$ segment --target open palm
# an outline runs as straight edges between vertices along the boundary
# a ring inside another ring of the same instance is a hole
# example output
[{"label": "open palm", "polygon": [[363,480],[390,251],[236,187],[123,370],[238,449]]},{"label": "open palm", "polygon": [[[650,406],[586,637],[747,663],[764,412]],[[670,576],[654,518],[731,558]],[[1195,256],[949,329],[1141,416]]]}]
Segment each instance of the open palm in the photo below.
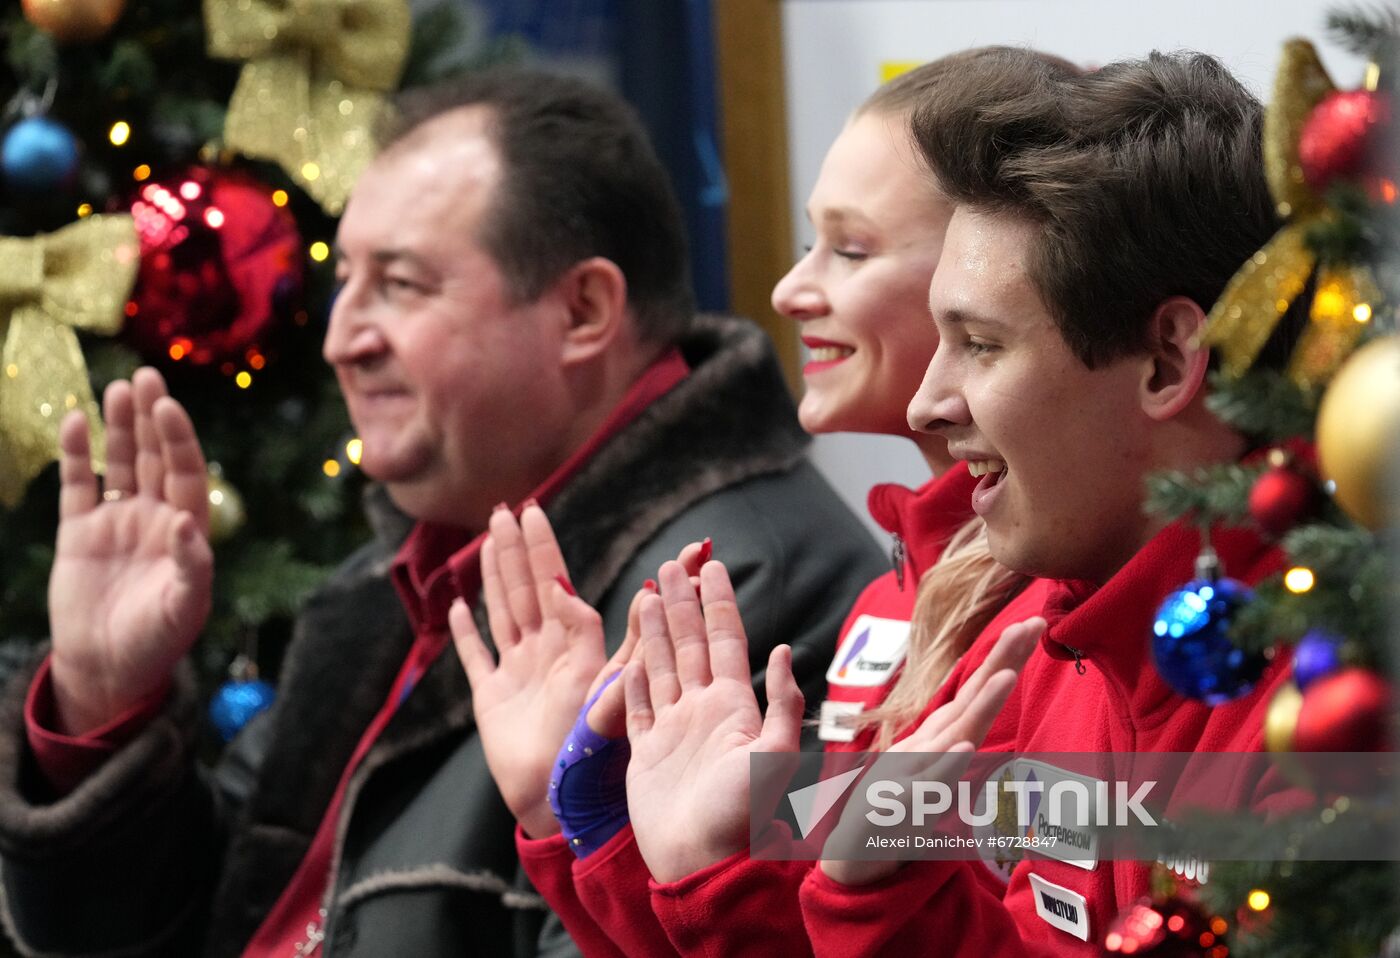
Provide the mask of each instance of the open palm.
[{"label": "open palm", "polygon": [[606,664],[603,623],[598,613],[565,587],[567,572],[557,541],[543,511],[532,503],[523,509],[519,524],[508,510],[498,509],[490,520],[490,535],[482,549],[481,564],[487,616],[500,661],[496,662],[478,633],[466,605],[459,600],[451,610],[450,622],[458,652],[472,688],[474,713],[489,767],[507,804],[529,836],[540,837],[559,831],[546,797],[551,767],[586,697]]},{"label": "open palm", "polygon": [[669,562],[660,569],[661,595],[644,598],[640,610],[643,661],[631,662],[624,677],[628,734],[632,751],[627,780],[629,812],[638,847],[656,881],[674,881],[722,859],[747,846],[751,752],[797,751],[804,699],[791,673],[791,649],[780,645],[771,655],[767,672],[768,711],[761,716],[750,681],[748,644],[727,572],[721,562],[708,562],[700,571],[699,596],[681,564]]},{"label": "open palm", "polygon": [[112,383],[104,398],[108,463],[103,496],[90,466],[88,427],[80,413],[69,416],[61,431],[61,473],[60,522],[49,586],[50,625],[53,637],[52,672],[60,722],[69,734],[80,734],[106,723],[164,686],[178,660],[188,651],[207,619],[211,600],[212,554],[205,536],[208,513],[206,466],[192,425],[182,407],[167,395],[160,375],[144,368],[129,382]]}]

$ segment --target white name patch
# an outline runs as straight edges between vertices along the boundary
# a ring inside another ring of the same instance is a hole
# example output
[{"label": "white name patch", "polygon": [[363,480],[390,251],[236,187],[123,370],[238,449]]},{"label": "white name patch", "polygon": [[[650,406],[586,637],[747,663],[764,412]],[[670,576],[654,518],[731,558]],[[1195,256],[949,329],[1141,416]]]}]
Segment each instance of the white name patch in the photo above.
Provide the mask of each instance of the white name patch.
[{"label": "white name patch", "polygon": [[1086,897],[1063,887],[1044,880],[1034,873],[1027,873],[1037,913],[1047,923],[1084,941],[1089,941],[1090,931]]},{"label": "white name patch", "polygon": [[850,687],[876,687],[886,684],[905,658],[910,628],[910,622],[861,614],[854,622],[826,674],[828,684]]},{"label": "white name patch", "polygon": [[855,719],[863,710],[863,704],[859,702],[851,702],[827,700],[822,702],[820,709],[819,738],[824,741],[848,743],[854,741],[856,733]]}]

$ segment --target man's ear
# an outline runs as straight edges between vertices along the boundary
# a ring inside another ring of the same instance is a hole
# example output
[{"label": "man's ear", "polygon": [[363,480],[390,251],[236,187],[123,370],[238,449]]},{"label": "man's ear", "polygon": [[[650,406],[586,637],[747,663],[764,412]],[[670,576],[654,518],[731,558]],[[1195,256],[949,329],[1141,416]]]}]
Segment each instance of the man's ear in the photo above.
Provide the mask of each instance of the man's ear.
[{"label": "man's ear", "polygon": [[1140,394],[1143,411],[1152,419],[1163,421],[1170,419],[1188,407],[1200,393],[1208,370],[1210,349],[1202,342],[1206,316],[1200,305],[1187,297],[1173,296],[1159,304],[1150,321],[1149,353],[1147,357]]},{"label": "man's ear", "polygon": [[628,321],[627,282],[620,268],[610,260],[602,257],[590,257],[574,265],[559,278],[557,288],[567,311],[568,326],[564,333],[562,358],[565,365],[590,360],[606,350],[624,330]]}]

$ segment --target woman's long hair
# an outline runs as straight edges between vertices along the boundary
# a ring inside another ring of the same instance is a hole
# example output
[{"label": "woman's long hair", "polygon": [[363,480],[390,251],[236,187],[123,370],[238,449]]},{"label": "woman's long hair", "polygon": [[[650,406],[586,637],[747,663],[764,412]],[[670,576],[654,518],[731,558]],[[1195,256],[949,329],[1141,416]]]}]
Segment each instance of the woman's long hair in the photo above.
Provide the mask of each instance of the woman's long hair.
[{"label": "woman's long hair", "polygon": [[918,585],[905,662],[892,690],[880,706],[859,715],[858,728],[878,728],[873,746],[877,750],[888,749],[898,734],[922,715],[930,699],[961,656],[996,614],[1030,582],[1030,577],[1009,570],[991,557],[985,523],[975,516],[956,531],[937,562],[925,571]]}]

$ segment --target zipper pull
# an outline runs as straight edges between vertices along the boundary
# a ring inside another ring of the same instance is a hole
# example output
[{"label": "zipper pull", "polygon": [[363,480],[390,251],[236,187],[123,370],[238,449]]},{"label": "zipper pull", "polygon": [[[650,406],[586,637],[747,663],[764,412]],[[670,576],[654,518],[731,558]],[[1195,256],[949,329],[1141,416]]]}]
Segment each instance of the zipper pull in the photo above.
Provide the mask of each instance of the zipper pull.
[{"label": "zipper pull", "polygon": [[1074,658],[1076,673],[1082,675],[1087,674],[1087,668],[1082,661],[1083,651],[1067,645],[1063,645],[1067,650],[1071,652]]},{"label": "zipper pull", "polygon": [[905,583],[906,545],[900,534],[892,534],[893,544],[891,554],[891,561],[896,576],[896,580],[899,591],[904,591]]}]

